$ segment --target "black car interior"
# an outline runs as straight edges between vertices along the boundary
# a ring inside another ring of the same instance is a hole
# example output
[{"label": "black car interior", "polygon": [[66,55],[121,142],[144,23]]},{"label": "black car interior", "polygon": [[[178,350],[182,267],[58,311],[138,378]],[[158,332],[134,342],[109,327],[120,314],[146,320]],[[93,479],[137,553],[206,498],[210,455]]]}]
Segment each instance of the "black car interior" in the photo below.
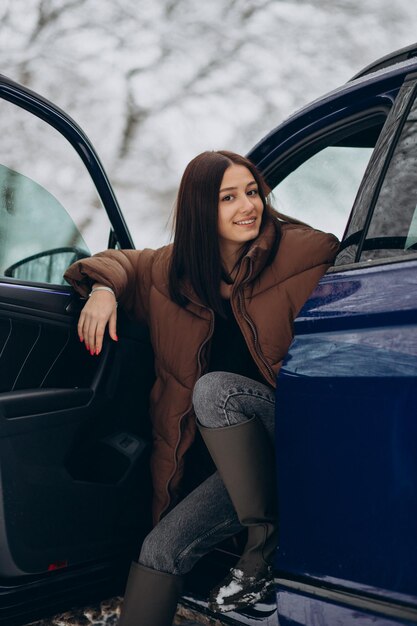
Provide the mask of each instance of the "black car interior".
[{"label": "black car interior", "polygon": [[[153,379],[153,357],[146,328],[119,317],[120,341],[114,346],[109,338],[100,357],[92,357],[79,341],[76,332],[77,315],[45,315],[34,307],[23,307],[21,301],[12,300],[10,285],[1,284],[0,290],[0,456],[2,505],[0,525],[4,551],[10,558],[0,558],[0,577],[46,572],[59,563],[69,566],[118,552],[137,552],[141,538],[150,528],[150,481],[148,465],[150,430],[148,415],[148,398]],[[55,300],[56,309],[70,298],[44,290],[43,302]]]}]

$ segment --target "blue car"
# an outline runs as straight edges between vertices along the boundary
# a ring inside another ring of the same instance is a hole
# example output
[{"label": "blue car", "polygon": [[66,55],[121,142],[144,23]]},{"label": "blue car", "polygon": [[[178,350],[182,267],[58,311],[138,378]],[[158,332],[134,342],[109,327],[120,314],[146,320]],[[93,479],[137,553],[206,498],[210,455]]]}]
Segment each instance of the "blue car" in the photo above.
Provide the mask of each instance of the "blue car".
[{"label": "blue car", "polygon": [[[230,626],[404,625],[417,624],[417,48],[416,44],[381,59],[335,91],[304,107],[261,140],[248,155],[265,175],[280,210],[340,236],[342,244],[334,266],[326,273],[294,323],[295,337],[279,375],[276,406],[276,438],[280,539],[275,561],[276,593],[270,601],[221,617]],[[89,140],[71,119],[49,101],[0,75],[0,112],[13,130],[0,141],[0,624],[16,626],[122,593],[130,562],[150,527],[150,500],[148,395],[154,379],[152,350],[147,329],[119,314],[117,346],[107,341],[100,357],[91,358],[77,339],[76,325],[83,303],[61,277],[68,264],[106,247],[133,248],[133,242],[105,172]],[[202,559],[189,578],[182,604],[211,617],[206,601],[207,591],[237,559],[244,539],[238,536]],[[78,209],[93,198],[107,225],[106,242],[98,237]],[[14,157],[18,143],[26,159]]]}]

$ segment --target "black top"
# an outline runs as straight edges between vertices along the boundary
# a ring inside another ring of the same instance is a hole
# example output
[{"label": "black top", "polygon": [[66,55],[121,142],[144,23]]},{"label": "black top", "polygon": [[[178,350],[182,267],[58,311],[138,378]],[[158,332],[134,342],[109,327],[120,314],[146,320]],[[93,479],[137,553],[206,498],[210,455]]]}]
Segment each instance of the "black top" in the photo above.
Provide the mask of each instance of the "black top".
[{"label": "black top", "polygon": [[226,318],[216,314],[215,318],[214,333],[211,341],[209,357],[209,366],[208,371],[224,371],[242,375],[267,385],[267,383],[259,371],[250,353],[242,333],[233,313],[230,300],[224,298],[223,302]]},{"label": "black top", "polygon": [[[262,377],[249,351],[242,333],[234,316],[229,299],[223,300],[226,318],[216,314],[215,319],[214,332],[209,347],[207,372],[218,371],[229,372],[242,375],[267,385],[267,381]],[[193,471],[185,472],[182,486],[185,494],[190,492],[216,469],[214,464],[198,430],[193,444],[186,454],[186,463]]]}]

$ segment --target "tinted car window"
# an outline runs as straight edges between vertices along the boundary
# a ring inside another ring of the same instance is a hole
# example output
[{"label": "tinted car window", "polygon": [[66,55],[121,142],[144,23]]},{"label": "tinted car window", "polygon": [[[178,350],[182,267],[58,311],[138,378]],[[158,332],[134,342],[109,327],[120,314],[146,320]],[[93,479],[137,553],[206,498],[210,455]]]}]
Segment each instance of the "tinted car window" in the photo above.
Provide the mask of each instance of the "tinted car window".
[{"label": "tinted car window", "polygon": [[417,99],[415,99],[405,122],[382,185],[369,227],[360,258],[362,261],[417,254]]},{"label": "tinted car window", "polygon": [[0,127],[2,139],[0,146],[0,275],[25,281],[65,284],[62,277],[63,271],[72,261],[107,247],[109,229],[107,216],[84,165],[72,146],[54,129],[32,114],[11,103],[0,100]]},{"label": "tinted car window", "polygon": [[0,164],[0,271],[2,275],[28,281],[61,284],[62,275],[69,262],[89,255],[89,249],[66,211],[53,195],[29,178]]},{"label": "tinted car window", "polygon": [[289,165],[278,165],[283,170],[288,166],[291,172],[273,189],[275,206],[282,212],[302,220],[314,227],[327,232],[332,232],[342,239],[355,198],[365,171],[386,118],[385,114],[381,112],[364,112],[362,117],[343,120],[338,128],[325,129],[319,138],[307,143],[296,156],[290,158]]},{"label": "tinted car window", "polygon": [[362,147],[328,146],[304,162],[275,188],[274,195],[276,208],[284,213],[294,216],[321,230],[332,232],[341,238],[343,234],[358,188],[371,155],[373,147]]}]

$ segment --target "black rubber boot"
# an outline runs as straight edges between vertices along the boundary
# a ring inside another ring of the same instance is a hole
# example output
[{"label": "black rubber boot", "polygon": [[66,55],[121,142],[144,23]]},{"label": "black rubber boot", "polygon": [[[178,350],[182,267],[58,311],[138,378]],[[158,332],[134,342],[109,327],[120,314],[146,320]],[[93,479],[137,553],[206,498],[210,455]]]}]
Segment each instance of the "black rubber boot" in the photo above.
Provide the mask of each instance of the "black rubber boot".
[{"label": "black rubber boot", "polygon": [[123,602],[119,626],[171,626],[175,615],[178,600],[182,592],[183,580],[181,576],[158,571],[133,562],[130,570]]},{"label": "black rubber boot", "polygon": [[207,428],[199,425],[199,429],[232,501],[241,524],[248,528],[248,539],[240,560],[225,579],[212,591],[210,599],[210,609],[224,612],[250,605],[263,598],[270,592],[272,585],[272,570],[270,563],[278,542],[275,466],[272,444],[262,423],[255,417],[236,425],[220,428]]}]

